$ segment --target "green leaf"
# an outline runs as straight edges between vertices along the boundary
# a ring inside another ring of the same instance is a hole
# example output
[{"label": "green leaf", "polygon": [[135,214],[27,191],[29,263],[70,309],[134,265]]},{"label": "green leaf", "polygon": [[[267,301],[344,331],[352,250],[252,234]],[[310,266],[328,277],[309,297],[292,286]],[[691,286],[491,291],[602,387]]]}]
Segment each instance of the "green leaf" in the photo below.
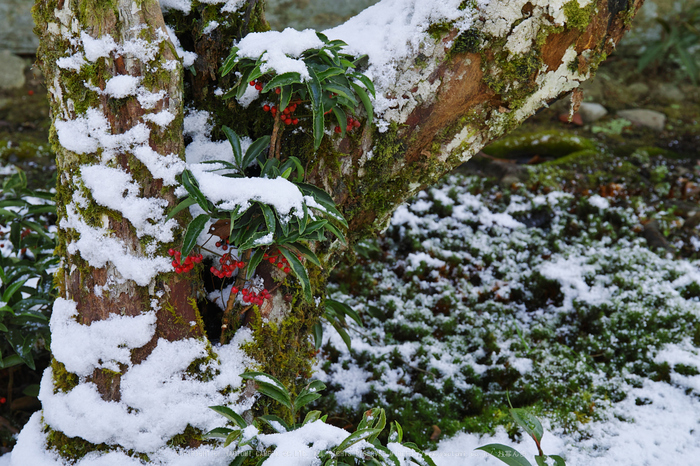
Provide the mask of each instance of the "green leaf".
[{"label": "green leaf", "polygon": [[358,429],[344,440],[335,448],[334,447],[334,452],[337,454],[341,453],[353,445],[372,436],[377,435],[381,432],[381,429],[365,428],[367,429]]},{"label": "green leaf", "polygon": [[476,450],[482,450],[492,455],[500,460],[510,466],[532,466],[528,460],[516,450],[510,447],[499,444],[491,444],[476,448]]},{"label": "green leaf", "polygon": [[339,334],[343,340],[347,347],[350,352],[351,350],[351,340],[347,332],[340,321],[336,320],[333,322],[331,322],[333,326]]},{"label": "green leaf", "polygon": [[543,434],[543,427],[538,419],[527,411],[520,408],[518,409],[510,409],[510,414],[516,422],[519,425],[531,436],[535,438],[538,443],[541,442]]},{"label": "green leaf", "polygon": [[221,75],[224,76],[230,72],[234,68],[237,63],[236,59],[239,49],[236,47],[232,47],[231,51],[225,61],[220,70]]},{"label": "green leaf", "polygon": [[345,113],[342,109],[337,107],[332,108],[333,113],[336,118],[341,129],[341,137],[346,137],[347,122],[347,118]]},{"label": "green leaf", "polygon": [[[307,247],[299,242],[295,242],[289,246],[295,249],[314,264],[319,267],[321,267],[320,261],[313,251],[312,251]],[[282,245],[282,247],[286,247],[288,245]]]},{"label": "green leaf", "polygon": [[321,84],[312,68],[308,69],[311,79],[306,82],[307,87],[312,106],[313,120],[314,150],[317,150],[320,145],[323,135],[324,119],[322,97],[323,94]]},{"label": "green leaf", "polygon": [[257,419],[261,420],[267,423],[274,430],[279,433],[283,433],[287,432],[291,429],[286,422],[281,418],[275,415],[271,415],[260,415]]},{"label": "green leaf", "polygon": [[10,367],[24,363],[23,359],[18,355],[17,354],[13,354],[9,356],[2,359],[2,367],[6,369]]},{"label": "green leaf", "polygon": [[368,122],[373,122],[373,107],[371,102],[364,89],[355,83],[350,83],[358,96],[362,102],[364,106],[368,118]]},{"label": "green leaf", "polygon": [[10,302],[12,297],[24,284],[27,281],[25,280],[16,282],[9,285],[3,293],[2,297],[2,301],[6,303]]},{"label": "green leaf", "polygon": [[352,107],[353,106],[357,106],[357,102],[354,96],[352,91],[346,87],[338,84],[332,83],[328,83],[323,85],[324,92],[332,92],[341,96],[353,103]]},{"label": "green leaf", "polygon": [[182,183],[185,188],[191,197],[206,211],[210,211],[210,204],[209,202],[200,190],[196,179],[193,175],[189,170],[184,170],[181,176]]},{"label": "green leaf", "polygon": [[225,439],[230,433],[235,431],[233,429],[220,427],[218,428],[212,429],[212,430],[204,434],[203,437],[207,439],[212,438],[223,438]]},{"label": "green leaf", "polygon": [[9,331],[8,330],[6,326],[4,324],[0,323],[0,331],[5,332]]},{"label": "green leaf", "polygon": [[198,202],[192,197],[189,196],[182,201],[170,212],[166,218],[166,221],[174,217],[178,213],[183,210]]},{"label": "green leaf", "polygon": [[293,92],[291,86],[288,85],[281,88],[279,108],[282,113],[285,110],[289,104]]},{"label": "green leaf", "polygon": [[262,393],[276,400],[291,410],[292,409],[291,398],[289,393],[282,383],[277,379],[269,374],[258,372],[247,372],[240,375],[242,378],[255,381],[258,386],[258,390]]},{"label": "green leaf", "polygon": [[371,93],[373,97],[377,97],[376,96],[375,88],[371,80],[365,75],[361,73],[356,73],[351,76],[359,80],[367,89]]},{"label": "green leaf", "polygon": [[273,209],[268,205],[263,203],[259,203],[263,214],[268,232],[272,232],[274,234],[276,227],[276,218]]},{"label": "green leaf", "polygon": [[258,139],[252,143],[246,152],[245,156],[242,162],[242,168],[244,169],[248,167],[265,149],[269,147],[270,143],[270,136],[266,135]]},{"label": "green leaf", "polygon": [[359,326],[363,326],[360,316],[349,306],[347,304],[334,300],[330,299],[326,299],[325,304],[326,308],[333,310],[336,314],[341,315],[346,315],[353,319]]},{"label": "green leaf", "polygon": [[210,406],[209,408],[225,417],[230,421],[231,421],[237,425],[242,429],[244,429],[249,425],[240,415],[236,413],[231,409],[227,407],[223,406]]},{"label": "green leaf", "polygon": [[347,241],[345,237],[342,232],[335,227],[335,226],[330,223],[329,223],[325,225],[325,228],[335,235],[343,244],[347,244]]},{"label": "green leaf", "polygon": [[[280,87],[286,86],[297,83],[302,83],[301,75],[296,72],[287,72],[280,75],[274,76],[271,80],[267,82],[263,88],[262,93],[266,93],[275,88]],[[281,106],[280,108],[282,111],[283,109]]]},{"label": "green leaf", "polygon": [[555,462],[555,466],[566,466],[565,460],[560,456],[558,455],[547,455],[547,457],[553,459]]},{"label": "green leaf", "polygon": [[223,446],[225,447],[229,446],[232,442],[236,441],[242,434],[242,430],[236,430],[232,432],[227,436]]},{"label": "green leaf", "polygon": [[[403,430],[401,426],[398,421],[394,421],[391,425],[390,429],[390,433],[388,438],[390,442],[401,443],[403,438]],[[394,440],[394,434],[396,437]]]},{"label": "green leaf", "polygon": [[242,167],[242,160],[243,156],[241,148],[240,138],[232,129],[224,125],[222,126],[222,130],[226,136],[232,148],[235,161],[241,171],[246,167]]},{"label": "green leaf", "polygon": [[309,423],[312,423],[320,419],[321,415],[321,411],[315,410],[311,411],[309,411],[306,415],[303,422],[302,421],[302,425],[305,425]]},{"label": "green leaf", "polygon": [[297,157],[291,156],[282,164],[281,163],[280,170],[285,170],[285,171],[289,168],[296,168],[297,175],[294,181],[296,184],[302,181],[304,177],[304,169],[300,161]]},{"label": "green leaf", "polygon": [[246,276],[251,277],[259,264],[262,260],[265,252],[263,248],[260,248],[255,250],[246,266]]},{"label": "green leaf", "polygon": [[697,85],[698,73],[698,68],[696,64],[695,60],[688,52],[687,48],[680,44],[676,46],[676,51],[680,60],[680,61],[691,80],[694,85]]},{"label": "green leaf", "polygon": [[320,82],[324,81],[331,77],[344,74],[345,70],[341,68],[337,67],[327,67],[327,69],[323,71],[318,71],[317,76]]},{"label": "green leaf", "polygon": [[192,220],[188,226],[184,236],[182,249],[181,253],[183,257],[187,256],[196,245],[197,239],[204,228],[210,217],[206,214],[201,214]]},{"label": "green leaf", "polygon": [[292,270],[299,280],[304,295],[308,302],[313,302],[312,298],[310,281],[305,268],[297,256],[285,248],[280,248],[281,253],[283,254],[288,261]]},{"label": "green leaf", "polygon": [[318,321],[313,327],[313,331],[315,348],[317,351],[321,348],[323,332],[323,328],[321,324]]},{"label": "green leaf", "polygon": [[241,466],[247,457],[246,452],[243,452],[239,454],[229,463],[229,466]]}]

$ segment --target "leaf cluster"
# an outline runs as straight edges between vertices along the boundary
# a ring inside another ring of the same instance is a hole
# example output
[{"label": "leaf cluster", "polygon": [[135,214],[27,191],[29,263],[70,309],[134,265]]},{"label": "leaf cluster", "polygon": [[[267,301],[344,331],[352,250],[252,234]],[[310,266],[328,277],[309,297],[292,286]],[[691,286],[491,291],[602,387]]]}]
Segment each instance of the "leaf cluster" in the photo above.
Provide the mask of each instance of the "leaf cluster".
[{"label": "leaf cluster", "polygon": [[[356,430],[337,445],[319,452],[318,458],[323,466],[353,466],[357,465],[388,466],[399,466],[403,463],[392,451],[381,443],[378,437],[387,425],[385,410],[380,408],[366,411]],[[278,416],[270,415],[258,416],[252,423],[258,432],[267,427],[279,434],[285,434],[317,421],[325,423],[327,416],[316,410],[309,411],[301,423],[296,423],[296,417],[300,409],[321,397],[320,392],[326,388],[324,384],[317,380],[310,382],[295,399],[280,381],[271,375],[259,372],[248,372],[240,375],[245,379],[254,381],[260,393],[280,403],[290,412],[293,422],[291,426]],[[209,408],[229,419],[229,427],[216,428],[206,434],[204,438],[223,439],[225,448],[235,441],[238,450],[245,454],[245,448],[262,449],[256,435],[246,438],[243,431],[250,425],[241,416],[226,406],[213,406]],[[432,459],[412,443],[403,443],[402,445],[412,451],[411,461],[416,464],[434,466]],[[240,466],[249,458],[257,458],[256,462],[251,464],[261,465],[274,451],[263,451],[261,455],[251,457],[241,453],[231,462],[229,466]],[[403,438],[403,429],[397,421],[390,425],[389,442],[401,444]]]},{"label": "leaf cluster", "polygon": [[355,107],[362,103],[369,121],[373,120],[373,108],[368,92],[375,96],[375,90],[371,79],[357,70],[366,56],[356,57],[340,51],[348,45],[340,40],[329,40],[323,33],[315,33],[323,43],[322,47],[309,49],[303,52],[300,58],[306,66],[309,76],[306,80],[299,72],[287,72],[277,75],[266,63],[266,50],[256,59],[238,56],[239,48],[233,47],[221,70],[222,77],[234,70],[238,71],[239,78],[234,86],[225,96],[241,98],[250,82],[261,80],[266,81],[261,93],[265,94],[279,89],[280,99],[279,110],[284,110],[294,98],[307,103],[311,107],[314,148],[318,150],[324,133],[325,115],[332,112],[344,138],[347,124],[347,114],[355,115]]},{"label": "leaf cluster", "polygon": [[686,74],[696,86],[700,75],[700,63],[697,53],[697,49],[700,44],[700,5],[694,5],[669,19],[655,18],[663,30],[663,35],[659,40],[649,44],[638,60],[638,71],[642,71],[655,61],[662,63],[666,62],[670,57],[675,57],[681,64]]},{"label": "leaf cluster", "polygon": [[55,207],[52,193],[28,189],[26,176],[23,171],[19,171],[4,180],[0,197],[0,224],[4,238],[9,233],[10,244],[3,248],[0,257],[0,331],[4,337],[0,346],[0,368],[6,368],[23,363],[35,371],[35,357],[47,354],[50,341],[49,320],[51,305],[56,295],[51,276],[59,260],[53,254],[55,243],[53,235],[48,230],[48,225],[55,222]]},{"label": "leaf cluster", "polygon": [[[329,322],[340,335],[349,350],[351,349],[351,341],[346,329],[347,325],[347,316],[360,326],[363,326],[361,318],[351,307],[344,303],[330,299],[325,299],[325,310],[322,318]],[[323,331],[323,327],[319,321],[313,326],[313,331],[316,350],[320,349],[322,343]]]},{"label": "leaf cluster", "polygon": [[[185,170],[181,176],[181,181],[188,194],[170,214],[170,218],[191,205],[198,204],[205,212],[192,220],[187,227],[183,242],[182,254],[186,255],[193,249],[199,236],[210,219],[229,221],[229,243],[240,252],[251,250],[251,256],[246,268],[247,278],[251,277],[270,246],[277,246],[284,257],[288,260],[291,270],[299,280],[306,297],[311,302],[311,290],[310,281],[302,260],[307,260],[320,267],[319,259],[307,243],[326,240],[326,232],[331,233],[344,242],[345,238],[341,230],[349,227],[329,194],[314,185],[303,183],[304,170],[297,157],[290,157],[283,162],[273,158],[267,158],[265,152],[270,140],[268,136],[260,138],[252,143],[246,152],[242,153],[240,138],[229,127],[223,127],[233,150],[234,162],[214,161],[217,170],[227,170],[222,176],[234,179],[249,175],[261,178],[284,178],[294,184],[304,196],[302,211],[283,216],[271,205],[255,199],[231,209],[222,208],[209,200],[201,190],[197,180],[190,170]],[[256,163],[258,167],[250,167]]]}]

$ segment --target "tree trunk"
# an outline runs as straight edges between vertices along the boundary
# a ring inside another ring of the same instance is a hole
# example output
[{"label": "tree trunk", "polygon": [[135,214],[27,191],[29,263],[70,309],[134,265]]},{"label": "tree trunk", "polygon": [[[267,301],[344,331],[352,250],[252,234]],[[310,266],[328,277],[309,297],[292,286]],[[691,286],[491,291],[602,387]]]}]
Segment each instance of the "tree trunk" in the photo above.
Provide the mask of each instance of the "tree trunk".
[{"label": "tree trunk", "polygon": [[[51,98],[53,129],[51,136],[57,154],[60,270],[55,276],[61,293],[51,321],[54,360],[42,383],[43,416],[34,416],[18,441],[11,464],[32,464],[79,459],[91,451],[137,457],[157,465],[173,462],[176,447],[211,449],[201,441],[201,432],[221,422],[206,406],[239,402],[238,411],[250,409],[251,397],[236,391],[242,383],[236,375],[251,366],[276,376],[293,389],[311,375],[312,346],[308,334],[321,313],[327,275],[347,249],[330,240],[316,246],[323,268],[309,268],[316,303],[305,302],[294,279],[285,281],[262,306],[248,309],[245,322],[250,331],[236,332],[237,320],[225,321],[224,335],[235,338],[230,345],[211,347],[197,303],[203,293],[200,280],[174,273],[167,250],[179,247],[186,215],[167,220],[166,214],[176,203],[176,175],[184,169],[183,104],[192,112],[205,110],[214,125],[213,138],[223,139],[219,129],[224,124],[253,139],[272,132],[272,121],[255,102],[246,108],[217,96],[217,89],[228,89],[233,77],[219,78],[218,69],[232,42],[251,32],[267,30],[261,1],[253,0],[230,12],[229,2],[167,2],[165,21],[157,0],[132,1],[38,0],[34,13],[41,42],[39,57]],[[306,180],[330,192],[349,222],[350,244],[383,230],[397,206],[468,159],[488,143],[519,125],[526,117],[589,79],[623,34],[643,0],[597,0],[546,5],[520,0],[503,5],[495,0],[478,10],[470,28],[462,31],[452,22],[436,22],[423,28],[430,34],[407,54],[386,63],[393,80],[376,82],[379,99],[384,103],[375,122],[366,122],[359,135],[326,137],[315,154],[308,124],[300,131],[282,133],[284,156],[296,155],[308,168]],[[183,59],[165,28],[170,23],[184,49],[198,54],[189,71],[183,71]],[[264,262],[258,271],[270,287],[282,279],[276,270]],[[355,19],[346,28],[328,32],[361,51],[362,44],[348,34]],[[46,442],[45,451],[37,452],[36,442]]]}]

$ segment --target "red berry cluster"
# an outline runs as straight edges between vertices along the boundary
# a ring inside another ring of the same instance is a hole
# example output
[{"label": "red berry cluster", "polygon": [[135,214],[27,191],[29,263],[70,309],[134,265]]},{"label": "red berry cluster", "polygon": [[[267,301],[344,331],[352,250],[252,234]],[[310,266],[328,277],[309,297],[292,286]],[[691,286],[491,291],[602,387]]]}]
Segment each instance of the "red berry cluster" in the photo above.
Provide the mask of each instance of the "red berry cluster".
[{"label": "red berry cluster", "polygon": [[286,274],[290,272],[289,261],[278,251],[272,254],[264,253],[263,259],[274,265],[275,263],[278,268],[283,270]]},{"label": "red berry cluster", "polygon": [[[247,289],[241,289],[242,298],[243,302],[254,304],[259,306],[262,305],[265,299],[271,299],[272,297],[268,290],[264,289],[259,292],[255,292]],[[232,287],[232,293],[237,293],[238,291],[237,287]]]},{"label": "red berry cluster", "polygon": [[[348,117],[347,120],[347,124],[346,131],[348,132],[352,131],[355,128],[357,128],[361,126],[360,122],[352,117]],[[336,133],[341,133],[342,131],[341,127],[336,125],[335,130]]]},{"label": "red berry cluster", "polygon": [[263,87],[263,83],[256,79],[257,80],[251,81],[249,83],[250,86],[254,86],[257,91],[262,91]]},{"label": "red berry cluster", "polygon": [[[236,261],[230,253],[226,253],[218,260],[222,268],[219,270],[213,266],[210,269],[211,273],[219,278],[231,277],[236,268],[240,268],[242,269],[245,265],[245,263],[241,261]],[[225,247],[225,245],[221,247]]]},{"label": "red berry cluster", "polygon": [[174,258],[172,265],[177,273],[180,274],[188,272],[194,268],[195,263],[200,263],[203,259],[202,254],[191,254],[186,257],[184,261],[181,261],[181,252],[175,250],[171,248],[167,251],[169,255]]},{"label": "red berry cluster", "polygon": [[[287,126],[292,124],[297,125],[298,123],[298,118],[292,118],[292,115],[295,111],[299,102],[293,102],[288,107],[283,110],[281,115],[281,119]],[[274,119],[279,111],[278,107],[273,105],[272,107],[266,104],[262,107],[265,112],[270,112]]]}]

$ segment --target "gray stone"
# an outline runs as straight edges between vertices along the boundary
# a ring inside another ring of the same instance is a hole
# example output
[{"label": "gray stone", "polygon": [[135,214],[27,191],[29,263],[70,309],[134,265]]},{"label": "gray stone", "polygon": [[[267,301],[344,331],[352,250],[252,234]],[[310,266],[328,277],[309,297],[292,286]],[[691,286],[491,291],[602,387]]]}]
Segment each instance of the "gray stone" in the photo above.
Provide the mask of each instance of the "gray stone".
[{"label": "gray stone", "polygon": [[25,63],[23,59],[13,54],[7,50],[0,50],[0,62],[3,66],[0,66],[0,89],[14,89],[24,86],[25,82],[25,77],[24,73]]},{"label": "gray stone", "polygon": [[31,8],[34,4],[34,0],[0,0],[0,49],[6,49],[18,54],[34,54],[38,45],[38,38],[34,35],[33,30],[34,25],[31,13]]},{"label": "gray stone", "polygon": [[646,84],[641,82],[637,82],[630,85],[626,88],[627,93],[635,100],[640,100],[645,98],[649,96],[650,90],[649,86]]},{"label": "gray stone", "polygon": [[605,116],[608,112],[604,106],[600,104],[591,102],[585,102],[580,104],[579,110],[578,110],[584,123],[588,124],[596,121]]},{"label": "gray stone", "polygon": [[682,91],[676,86],[672,84],[668,83],[663,83],[658,86],[653,92],[653,96],[657,99],[662,102],[668,103],[673,102],[679,102],[684,101],[686,97]]},{"label": "gray stone", "polygon": [[659,112],[645,109],[632,109],[628,110],[622,110],[617,112],[617,115],[630,121],[636,124],[660,131],[664,129],[666,118],[664,114]]}]

